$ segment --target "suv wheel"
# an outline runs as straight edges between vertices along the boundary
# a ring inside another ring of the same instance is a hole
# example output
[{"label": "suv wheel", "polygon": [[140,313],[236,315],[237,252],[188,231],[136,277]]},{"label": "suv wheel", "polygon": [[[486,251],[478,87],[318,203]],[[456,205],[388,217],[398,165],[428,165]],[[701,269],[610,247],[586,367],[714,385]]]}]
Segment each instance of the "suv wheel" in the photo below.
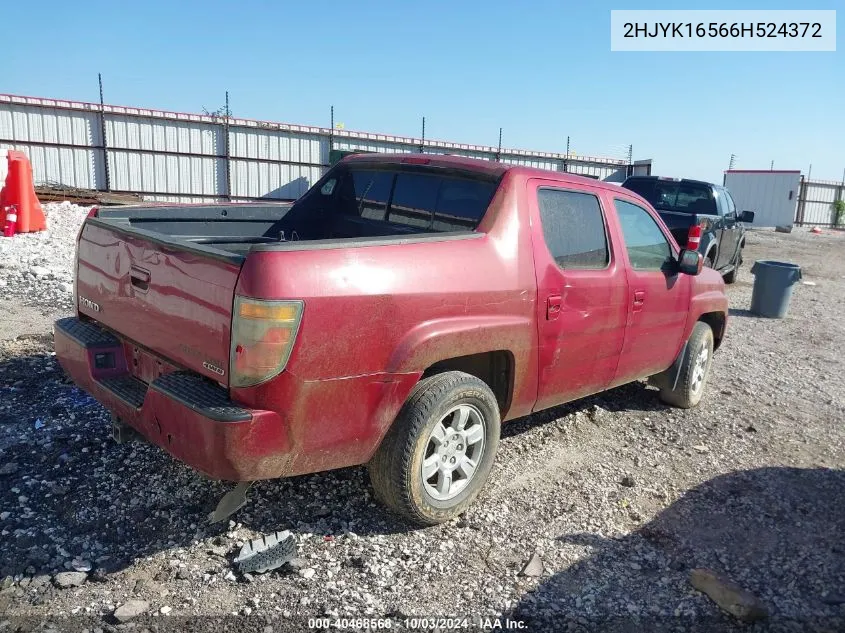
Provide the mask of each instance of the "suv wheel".
[{"label": "suv wheel", "polygon": [[410,522],[422,525],[433,525],[453,519],[465,511],[477,496],[489,476],[498,446],[500,430],[500,414],[495,396],[483,381],[466,373],[454,371],[423,378],[414,389],[368,466],[371,480],[377,499]]},{"label": "suv wheel", "polygon": [[666,382],[660,385],[660,398],[666,403],[681,408],[691,408],[696,406],[701,399],[708,379],[713,357],[713,332],[709,325],[703,322],[697,322],[689,339],[681,363],[680,372],[674,389]]}]

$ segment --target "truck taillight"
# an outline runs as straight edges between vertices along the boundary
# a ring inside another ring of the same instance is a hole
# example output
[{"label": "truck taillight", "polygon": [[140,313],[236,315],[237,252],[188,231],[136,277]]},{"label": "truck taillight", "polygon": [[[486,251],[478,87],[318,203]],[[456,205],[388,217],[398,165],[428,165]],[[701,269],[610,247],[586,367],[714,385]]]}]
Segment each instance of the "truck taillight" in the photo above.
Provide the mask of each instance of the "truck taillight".
[{"label": "truck taillight", "polygon": [[301,320],[304,306],[303,301],[265,301],[236,296],[234,304],[230,361],[230,387],[244,387],[256,385],[271,379],[283,371],[289,359]]},{"label": "truck taillight", "polygon": [[699,247],[702,234],[702,227],[699,223],[690,227],[688,234],[686,248],[689,250],[697,250]]}]

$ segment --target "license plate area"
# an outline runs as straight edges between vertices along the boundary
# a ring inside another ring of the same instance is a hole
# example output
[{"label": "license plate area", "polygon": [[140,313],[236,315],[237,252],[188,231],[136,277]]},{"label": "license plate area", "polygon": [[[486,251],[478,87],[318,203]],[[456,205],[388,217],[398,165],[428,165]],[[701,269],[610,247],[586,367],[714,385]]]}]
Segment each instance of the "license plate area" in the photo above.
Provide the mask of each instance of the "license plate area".
[{"label": "license plate area", "polygon": [[127,360],[128,369],[132,376],[148,384],[160,376],[177,370],[178,368],[169,362],[142,348],[131,343],[124,343],[124,350]]}]

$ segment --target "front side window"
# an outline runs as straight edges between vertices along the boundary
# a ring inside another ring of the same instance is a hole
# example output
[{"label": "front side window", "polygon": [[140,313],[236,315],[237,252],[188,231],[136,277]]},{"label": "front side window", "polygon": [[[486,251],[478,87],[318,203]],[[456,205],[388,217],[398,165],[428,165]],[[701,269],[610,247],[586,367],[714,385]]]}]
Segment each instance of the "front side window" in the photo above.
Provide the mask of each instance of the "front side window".
[{"label": "front side window", "polygon": [[714,190],[714,195],[716,199],[717,210],[718,215],[724,216],[728,214],[728,206],[724,190]]},{"label": "front side window", "polygon": [[591,194],[547,188],[540,188],[537,194],[544,239],[551,254],[559,266],[565,269],[603,269],[609,264],[609,254],[604,221],[598,198]]},{"label": "front side window", "polygon": [[615,199],[614,203],[623,233],[626,248],[631,266],[636,270],[661,270],[671,256],[671,248],[665,236],[652,216],[643,208],[626,201]]},{"label": "front side window", "polygon": [[736,207],[731,195],[727,189],[724,190],[725,199],[727,203],[727,215],[731,216],[732,215],[736,215]]}]

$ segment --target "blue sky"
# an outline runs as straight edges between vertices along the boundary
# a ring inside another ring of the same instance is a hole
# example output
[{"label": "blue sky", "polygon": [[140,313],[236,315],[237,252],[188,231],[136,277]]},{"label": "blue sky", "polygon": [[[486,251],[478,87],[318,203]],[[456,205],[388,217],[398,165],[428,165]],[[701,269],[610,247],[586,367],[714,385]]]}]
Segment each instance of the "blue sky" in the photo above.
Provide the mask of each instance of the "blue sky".
[{"label": "blue sky", "polygon": [[[684,2],[653,2],[461,1],[238,2],[150,0],[140,3],[39,0],[37,16],[28,3],[6,3],[3,10],[5,56],[0,68],[0,92],[96,101],[98,71],[103,73],[107,103],[186,111],[220,108],[228,88],[235,116],[328,126],[330,104],[347,128],[418,137],[423,114],[429,138],[495,146],[501,125],[504,146],[564,152],[568,134],[574,151],[584,154],[621,156],[632,143],[635,158],[654,158],[656,173],[719,181],[732,153],[737,154],[737,167],[796,169],[806,172],[812,162],[814,177],[839,180],[845,168],[845,9],[840,1],[817,1],[809,9],[839,9],[837,53],[610,53],[610,9],[685,9]],[[804,4],[771,1],[735,3],[714,1],[691,4],[687,8],[794,9]]]}]

